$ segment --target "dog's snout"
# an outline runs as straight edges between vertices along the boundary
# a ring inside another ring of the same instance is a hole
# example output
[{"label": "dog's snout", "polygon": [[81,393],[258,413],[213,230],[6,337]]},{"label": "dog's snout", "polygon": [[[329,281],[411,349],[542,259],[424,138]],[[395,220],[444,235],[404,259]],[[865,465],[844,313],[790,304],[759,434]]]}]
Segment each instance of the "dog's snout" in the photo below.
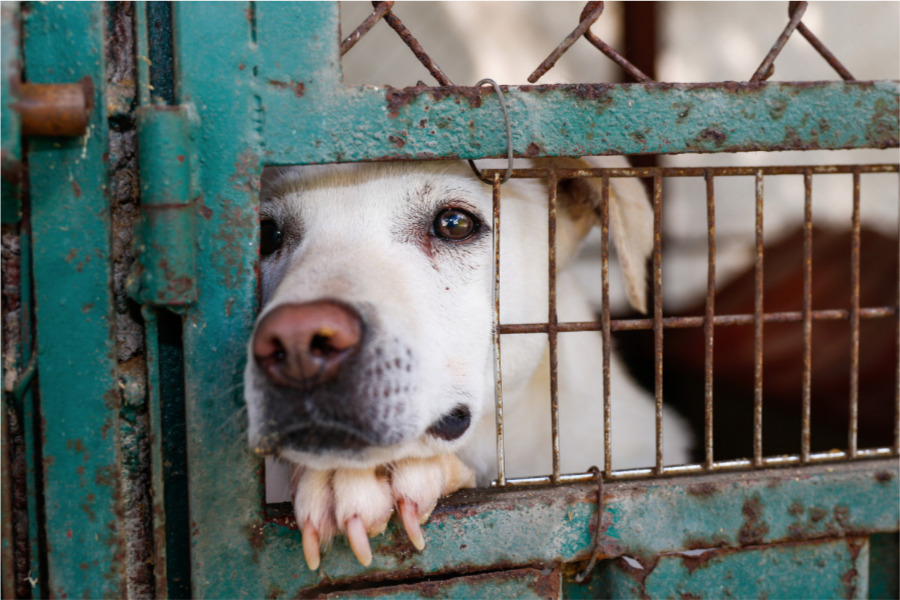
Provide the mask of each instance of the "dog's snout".
[{"label": "dog's snout", "polygon": [[330,301],[318,301],[304,304],[287,304],[279,306],[264,316],[258,325],[252,344],[254,359],[269,380],[278,385],[305,389],[335,379],[343,363],[359,347],[363,333],[362,319],[357,312],[347,306]]}]

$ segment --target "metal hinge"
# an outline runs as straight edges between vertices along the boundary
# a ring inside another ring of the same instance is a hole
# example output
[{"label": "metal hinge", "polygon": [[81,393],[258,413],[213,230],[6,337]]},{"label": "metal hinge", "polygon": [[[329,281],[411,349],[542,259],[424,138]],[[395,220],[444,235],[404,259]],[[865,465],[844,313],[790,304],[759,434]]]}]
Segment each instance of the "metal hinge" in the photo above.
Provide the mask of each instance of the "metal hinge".
[{"label": "metal hinge", "polygon": [[174,307],[190,305],[197,299],[194,224],[196,201],[196,158],[192,154],[192,124],[196,122],[195,114],[189,105],[175,106],[145,106],[137,109],[137,119],[139,162],[141,185],[141,217],[136,234],[136,260],[129,281],[129,294],[141,304]]}]

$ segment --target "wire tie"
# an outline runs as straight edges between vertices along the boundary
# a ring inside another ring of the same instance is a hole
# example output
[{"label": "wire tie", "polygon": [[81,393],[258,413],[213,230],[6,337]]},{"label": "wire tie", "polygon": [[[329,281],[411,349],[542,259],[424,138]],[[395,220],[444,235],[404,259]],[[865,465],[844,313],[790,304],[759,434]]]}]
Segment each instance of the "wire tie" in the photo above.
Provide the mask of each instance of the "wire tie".
[{"label": "wire tie", "polygon": [[601,531],[603,511],[603,502],[604,498],[603,489],[603,477],[601,472],[598,467],[593,466],[588,470],[596,476],[597,484],[597,499],[598,503],[597,518],[597,525],[594,533],[590,560],[586,567],[580,572],[576,574],[575,579],[577,583],[582,583],[592,572],[597,562],[600,550]]},{"label": "wire tie", "polygon": [[[500,87],[493,79],[482,79],[474,86],[479,89],[485,84],[490,84],[493,88],[498,97],[499,102],[503,115],[505,126],[507,146],[507,151],[508,165],[507,170],[500,183],[506,183],[511,176],[513,168],[513,149],[511,135],[511,128],[509,116],[504,96]],[[478,178],[487,183],[492,184],[493,180],[485,177],[479,170],[471,158],[468,162],[473,172]]]}]

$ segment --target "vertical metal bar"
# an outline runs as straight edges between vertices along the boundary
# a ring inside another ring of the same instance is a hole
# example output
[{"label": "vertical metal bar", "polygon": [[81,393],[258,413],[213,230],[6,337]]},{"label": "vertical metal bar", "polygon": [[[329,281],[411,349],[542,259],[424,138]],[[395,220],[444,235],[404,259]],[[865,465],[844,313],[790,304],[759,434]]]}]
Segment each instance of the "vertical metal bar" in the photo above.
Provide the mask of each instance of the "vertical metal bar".
[{"label": "vertical metal bar", "polygon": [[494,352],[495,406],[497,457],[497,485],[506,486],[505,467],[502,389],[501,362],[501,351],[499,327],[500,323],[500,175],[495,173],[492,188],[493,210],[493,242],[494,264],[493,268],[494,334]]},{"label": "vertical metal bar", "polygon": [[660,172],[655,170],[653,180],[654,245],[653,250],[653,319],[655,374],[655,394],[656,412],[655,417],[656,439],[656,458],[655,473],[660,476],[663,472],[663,444],[662,421],[663,391],[663,355],[662,264],[662,181]]},{"label": "vertical metal bar", "polygon": [[810,452],[810,440],[811,430],[810,426],[811,406],[811,382],[812,294],[812,174],[808,169],[804,175],[804,233],[803,256],[804,263],[803,282],[803,303],[802,307],[803,327],[803,360],[802,383],[802,426],[801,449],[801,463],[808,463]]},{"label": "vertical metal bar", "polygon": [[39,362],[39,413],[34,415],[41,427],[43,504],[46,527],[47,570],[43,575],[46,590],[56,597],[126,597],[126,532],[121,518],[124,508],[120,446],[121,395],[117,378],[115,312],[112,271],[109,174],[103,159],[109,151],[104,41],[107,37],[106,3],[33,4],[23,22],[25,79],[34,83],[63,83],[89,76],[95,85],[88,133],[80,139],[32,139],[27,160],[32,197],[41,200],[31,204],[36,350]]},{"label": "vertical metal bar", "polygon": [[551,429],[552,441],[552,469],[551,480],[554,484],[559,482],[560,468],[558,384],[558,323],[556,289],[556,239],[557,217],[557,195],[558,179],[555,172],[551,172],[548,183],[548,329],[550,376]]},{"label": "vertical metal bar", "polygon": [[857,168],[853,173],[852,239],[851,244],[851,299],[850,316],[851,338],[850,393],[850,407],[848,441],[848,455],[851,459],[856,458],[858,447],[858,407],[859,373],[860,310],[860,172]]},{"label": "vertical metal bar", "polygon": [[603,374],[603,428],[604,450],[604,476],[608,479],[613,470],[611,437],[610,368],[611,343],[609,297],[609,175],[603,174],[601,181],[601,203],[600,207],[601,231],[601,271],[602,293],[602,310],[601,314],[602,326],[601,332],[603,348],[602,368]]},{"label": "vertical metal bar", "polygon": [[705,175],[706,187],[707,213],[708,272],[707,281],[706,313],[704,324],[705,350],[705,405],[704,409],[705,427],[705,469],[711,469],[714,461],[713,434],[713,398],[714,332],[716,265],[715,210],[714,179],[711,172],[707,171]]},{"label": "vertical metal bar", "polygon": [[[900,270],[898,270],[898,295],[895,307],[897,320],[896,330],[897,338],[898,359],[896,377],[895,409],[894,438],[894,455],[900,455]],[[900,215],[898,215],[898,240],[900,240]],[[898,208],[900,208],[900,193],[898,193]],[[900,246],[898,246],[898,256],[900,256]],[[897,263],[900,264],[900,259]]]},{"label": "vertical metal bar", "polygon": [[764,277],[764,245],[763,212],[764,185],[762,170],[755,174],[756,204],[756,214],[755,231],[756,247],[754,305],[754,416],[753,423],[754,429],[753,440],[754,465],[758,467],[762,466],[762,427],[763,393],[763,299]]}]

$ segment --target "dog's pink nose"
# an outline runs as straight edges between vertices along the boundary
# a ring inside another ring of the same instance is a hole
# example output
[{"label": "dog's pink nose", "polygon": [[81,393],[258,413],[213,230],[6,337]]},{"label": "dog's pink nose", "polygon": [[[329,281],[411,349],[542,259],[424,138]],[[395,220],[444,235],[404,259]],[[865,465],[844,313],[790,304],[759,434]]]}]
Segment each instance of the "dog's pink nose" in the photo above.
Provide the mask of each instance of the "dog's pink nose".
[{"label": "dog's pink nose", "polygon": [[274,309],[264,316],[258,325],[252,344],[253,353],[257,364],[271,381],[277,385],[305,388],[334,379],[337,375],[341,365],[359,345],[362,337],[362,321],[359,315],[349,307],[330,301],[319,301],[303,304],[285,304]]}]

